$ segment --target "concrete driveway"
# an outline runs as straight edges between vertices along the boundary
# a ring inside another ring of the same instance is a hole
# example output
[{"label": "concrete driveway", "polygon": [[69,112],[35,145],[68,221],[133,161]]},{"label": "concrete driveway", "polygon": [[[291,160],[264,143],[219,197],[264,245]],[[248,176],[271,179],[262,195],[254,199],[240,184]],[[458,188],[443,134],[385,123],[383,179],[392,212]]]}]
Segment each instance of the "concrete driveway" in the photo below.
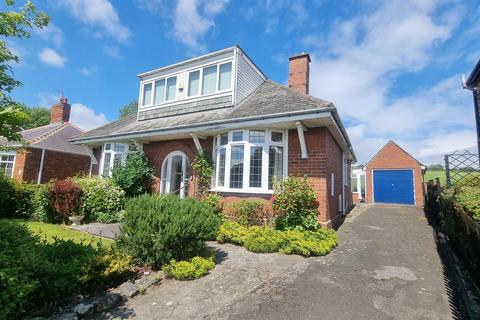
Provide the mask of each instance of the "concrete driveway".
[{"label": "concrete driveway", "polygon": [[253,254],[237,246],[213,244],[217,249],[222,262],[207,277],[194,281],[184,282],[168,280],[157,287],[152,288],[144,295],[133,298],[124,305],[110,313],[103,315],[103,319],[122,319],[127,318],[150,319],[463,319],[463,307],[450,277],[451,263],[444,258],[442,244],[437,245],[432,229],[421,208],[401,206],[373,206],[355,214],[347,220],[339,230],[340,246],[325,257],[304,259],[300,257],[275,254]]}]

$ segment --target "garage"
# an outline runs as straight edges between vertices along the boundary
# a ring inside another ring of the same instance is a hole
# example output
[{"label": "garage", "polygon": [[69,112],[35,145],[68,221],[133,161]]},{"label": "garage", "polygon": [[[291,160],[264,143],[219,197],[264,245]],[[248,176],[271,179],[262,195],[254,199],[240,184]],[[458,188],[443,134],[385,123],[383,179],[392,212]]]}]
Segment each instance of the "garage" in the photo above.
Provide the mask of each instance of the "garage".
[{"label": "garage", "polygon": [[376,203],[413,205],[424,206],[423,180],[424,166],[417,160],[393,141],[389,141],[364,167],[366,179],[366,189],[365,202]]},{"label": "garage", "polygon": [[374,202],[379,203],[383,203],[404,204],[413,205],[415,204],[414,193],[413,170],[410,170],[373,170],[373,180]]}]

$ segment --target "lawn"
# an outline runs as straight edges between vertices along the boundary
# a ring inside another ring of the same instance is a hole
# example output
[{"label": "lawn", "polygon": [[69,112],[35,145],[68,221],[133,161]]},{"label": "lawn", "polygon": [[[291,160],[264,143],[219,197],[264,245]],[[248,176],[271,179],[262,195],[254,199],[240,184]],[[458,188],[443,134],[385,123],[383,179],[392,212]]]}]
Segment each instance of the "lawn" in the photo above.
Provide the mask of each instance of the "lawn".
[{"label": "lawn", "polygon": [[91,235],[77,231],[69,229],[69,227],[64,225],[44,223],[40,222],[15,219],[14,221],[20,223],[26,223],[27,227],[35,234],[39,235],[43,239],[45,239],[49,242],[53,242],[54,238],[58,238],[66,240],[72,240],[77,243],[90,243],[99,241],[106,246],[110,246],[113,242],[112,240]]},{"label": "lawn", "polygon": [[440,178],[440,182],[442,186],[446,186],[446,178],[445,171],[443,170],[427,170],[424,176],[424,181],[427,182],[430,180],[434,180],[435,182],[435,178]]}]

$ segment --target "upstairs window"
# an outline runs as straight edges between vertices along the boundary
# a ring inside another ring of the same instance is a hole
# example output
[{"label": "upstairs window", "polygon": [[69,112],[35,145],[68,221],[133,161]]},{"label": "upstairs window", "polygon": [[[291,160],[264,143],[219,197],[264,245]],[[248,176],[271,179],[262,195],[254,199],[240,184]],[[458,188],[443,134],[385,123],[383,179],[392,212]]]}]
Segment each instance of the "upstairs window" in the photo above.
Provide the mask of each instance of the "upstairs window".
[{"label": "upstairs window", "polygon": [[143,86],[143,91],[142,106],[146,106],[151,104],[152,90],[152,83],[148,83]]},{"label": "upstairs window", "polygon": [[206,67],[201,69],[189,72],[188,77],[188,85],[187,96],[191,97],[201,95],[207,95],[231,89],[232,87],[232,62],[228,62],[220,64]]},{"label": "upstairs window", "polygon": [[144,84],[143,87],[142,106],[146,106],[155,105],[161,104],[167,101],[175,100],[176,98],[177,76],[172,76],[174,77],[165,78]]}]

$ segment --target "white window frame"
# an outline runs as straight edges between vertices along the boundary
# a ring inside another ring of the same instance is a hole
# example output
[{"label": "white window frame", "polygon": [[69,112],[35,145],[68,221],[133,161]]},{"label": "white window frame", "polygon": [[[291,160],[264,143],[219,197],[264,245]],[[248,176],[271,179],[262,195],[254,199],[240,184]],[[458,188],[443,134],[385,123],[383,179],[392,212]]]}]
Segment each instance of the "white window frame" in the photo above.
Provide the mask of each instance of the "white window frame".
[{"label": "white window frame", "polygon": [[[10,178],[12,179],[15,168],[16,152],[14,151],[8,152],[10,151],[6,151],[4,152],[0,152],[0,163],[12,164],[10,175],[9,173],[8,175],[6,169],[5,171],[5,175]],[[2,161],[1,158],[2,156],[6,156],[8,157],[13,156],[13,160],[12,161],[6,160],[7,161]]]},{"label": "white window frame", "polygon": [[[273,190],[268,188],[269,160],[269,148],[272,146],[278,146],[283,148],[283,178],[287,177],[288,173],[288,131],[280,129],[253,128],[249,129],[228,130],[228,141],[226,145],[220,145],[220,136],[226,132],[222,132],[215,136],[215,140],[213,152],[215,159],[215,176],[212,191],[220,192],[239,193],[273,194]],[[244,162],[242,188],[230,188],[231,146],[244,145]],[[250,187],[250,150],[252,146],[257,146],[262,147],[262,170],[261,187]],[[219,171],[220,155],[219,150],[224,148],[226,150],[224,186],[222,187],[219,186]],[[265,141],[261,143],[253,142],[249,142],[249,130],[265,130]],[[271,141],[271,132],[278,132],[283,134],[283,142],[275,142]],[[233,132],[243,132],[243,141],[232,141]]]},{"label": "white window frame", "polygon": [[170,189],[170,185],[171,181],[170,181],[169,177],[171,177],[171,161],[174,156],[180,156],[182,159],[182,179],[180,185],[180,190],[179,194],[180,198],[185,198],[188,194],[186,187],[189,183],[188,167],[190,166],[188,158],[184,152],[180,151],[173,151],[166,156],[162,164],[161,171],[160,190],[159,192],[164,195],[169,194],[168,189]]},{"label": "white window frame", "polygon": [[[130,150],[130,144],[132,144],[132,142],[107,142],[102,145],[102,149],[101,158],[99,165],[99,175],[102,177],[111,177],[112,171],[114,164],[115,155],[120,154],[122,155],[122,162],[124,162],[127,156],[133,150]],[[104,168],[105,154],[110,152],[111,156],[110,157],[109,170],[108,174],[104,174]],[[115,152],[114,147],[115,143],[124,145],[123,146],[124,150],[123,152]],[[106,145],[110,143],[110,150],[106,150]],[[139,146],[136,147],[139,148]]]},{"label": "white window frame", "polygon": [[[186,97],[189,98],[202,97],[206,97],[218,94],[229,92],[233,90],[234,78],[234,62],[231,60],[223,62],[219,62],[202,66],[198,68],[187,71],[186,83],[185,88],[186,86]],[[215,92],[207,94],[202,94],[203,80],[203,70],[212,66],[216,66],[216,79]],[[220,66],[226,64],[232,64],[231,71],[230,84],[230,88],[228,89],[219,90],[220,83],[219,82],[219,78]],[[197,95],[188,95],[189,84],[190,74],[197,71],[200,71],[199,76],[199,87]]]},{"label": "white window frame", "polygon": [[[157,78],[147,81],[141,83],[141,92],[140,96],[142,100],[140,104],[141,108],[146,108],[154,106],[159,106],[165,104],[174,102],[178,100],[178,87],[179,83],[178,74],[174,74],[166,77],[163,77]],[[154,100],[156,92],[155,83],[155,82],[165,80],[165,85],[163,95],[164,93],[164,100],[162,103],[158,104],[154,104]],[[172,78],[177,78],[176,80],[176,84],[175,89],[174,98],[169,100],[166,100],[167,85],[168,80]],[[143,97],[144,99],[144,89],[147,84],[151,84],[152,86],[152,93],[150,98],[150,102],[148,104],[144,104]]]}]

